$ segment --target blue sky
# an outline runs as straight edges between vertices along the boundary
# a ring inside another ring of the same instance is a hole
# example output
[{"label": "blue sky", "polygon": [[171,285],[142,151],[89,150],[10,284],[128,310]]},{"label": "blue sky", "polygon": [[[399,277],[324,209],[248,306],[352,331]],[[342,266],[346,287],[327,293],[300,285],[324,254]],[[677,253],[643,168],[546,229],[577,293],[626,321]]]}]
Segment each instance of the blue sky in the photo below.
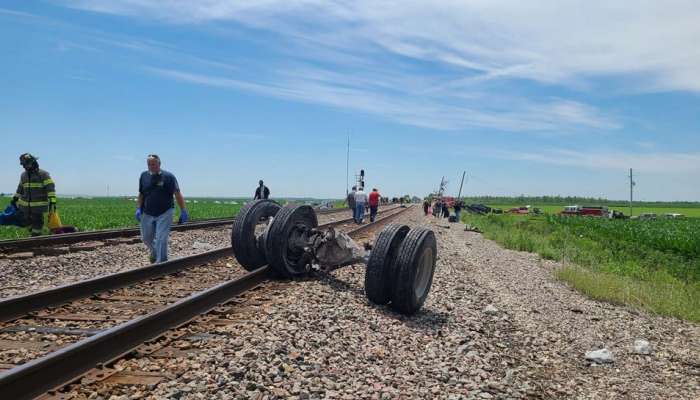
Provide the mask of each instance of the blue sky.
[{"label": "blue sky", "polygon": [[366,169],[368,186],[377,186],[385,195],[425,194],[434,189],[444,174],[450,181],[448,191],[456,195],[462,170],[469,175],[464,191],[467,195],[581,195],[625,199],[628,195],[628,168],[636,170],[636,195],[639,200],[700,200],[700,45],[700,3],[695,1],[633,2],[571,1],[546,2],[490,1],[427,2],[337,1],[248,1],[62,0],[27,2],[10,0],[0,3],[0,191],[13,192],[20,173],[17,156],[26,151],[39,155],[41,165],[55,177],[59,194],[119,194],[133,194],[148,153],[160,153],[164,168],[176,173],[186,196],[235,196],[251,194],[259,178],[265,179],[275,196],[341,197],[345,192],[345,161],[347,134],[351,136],[351,170]]}]

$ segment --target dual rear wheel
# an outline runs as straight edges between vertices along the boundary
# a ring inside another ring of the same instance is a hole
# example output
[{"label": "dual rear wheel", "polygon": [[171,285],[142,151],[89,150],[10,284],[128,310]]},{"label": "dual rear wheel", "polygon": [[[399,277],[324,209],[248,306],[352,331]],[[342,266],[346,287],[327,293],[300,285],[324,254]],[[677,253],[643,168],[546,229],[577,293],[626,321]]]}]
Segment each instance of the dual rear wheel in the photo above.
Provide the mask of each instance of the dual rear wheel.
[{"label": "dual rear wheel", "polygon": [[[309,272],[309,260],[305,258],[304,246],[308,241],[312,229],[318,226],[315,210],[307,205],[282,207],[272,200],[256,200],[243,207],[234,221],[231,240],[234,254],[239,263],[247,270],[252,271],[268,263],[274,276],[287,279],[304,276]],[[407,225],[389,224],[378,235],[367,265],[365,276],[365,293],[372,303],[384,305],[388,304],[399,313],[410,315],[419,310],[425,302],[431,287],[437,256],[435,235],[431,230],[421,227],[410,229]]]},{"label": "dual rear wheel", "polygon": [[435,235],[431,230],[421,227],[410,229],[407,225],[390,224],[381,231],[376,240],[374,248],[371,253],[365,276],[365,291],[369,300],[376,304],[388,304],[399,313],[410,315],[418,311],[423,305],[429,293],[432,284],[437,258],[437,248]]}]

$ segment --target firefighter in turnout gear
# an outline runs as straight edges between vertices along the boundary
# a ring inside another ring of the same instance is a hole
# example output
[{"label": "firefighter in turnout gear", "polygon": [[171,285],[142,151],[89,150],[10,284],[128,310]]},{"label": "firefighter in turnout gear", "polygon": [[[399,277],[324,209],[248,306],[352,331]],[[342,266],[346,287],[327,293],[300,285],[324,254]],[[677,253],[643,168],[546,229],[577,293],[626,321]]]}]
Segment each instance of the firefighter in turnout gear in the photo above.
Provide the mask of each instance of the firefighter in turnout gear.
[{"label": "firefighter in turnout gear", "polygon": [[29,153],[21,154],[19,159],[21,164],[25,170],[21,175],[20,182],[12,201],[12,205],[19,208],[21,215],[22,225],[29,227],[31,236],[38,236],[42,234],[46,211],[54,211],[56,207],[56,198],[55,185],[48,172],[39,168],[38,159]]}]

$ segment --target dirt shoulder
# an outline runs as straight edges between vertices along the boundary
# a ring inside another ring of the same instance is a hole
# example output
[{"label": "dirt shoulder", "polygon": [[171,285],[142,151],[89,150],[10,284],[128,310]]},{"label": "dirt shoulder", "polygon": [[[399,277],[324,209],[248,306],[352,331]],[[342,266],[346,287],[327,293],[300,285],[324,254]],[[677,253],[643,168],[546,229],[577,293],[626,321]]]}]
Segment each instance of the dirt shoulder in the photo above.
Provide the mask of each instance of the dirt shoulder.
[{"label": "dirt shoulder", "polygon": [[[653,315],[627,307],[604,303],[589,299],[553,277],[553,270],[562,266],[557,263],[543,260],[535,254],[506,250],[476,233],[463,231],[463,226],[430,219],[430,224],[435,227],[441,245],[443,260],[455,266],[455,273],[467,276],[469,281],[488,291],[495,307],[513,323],[509,352],[520,361],[517,376],[535,387],[544,397],[605,398],[681,398],[696,399],[700,397],[700,327],[691,323]],[[584,358],[585,352],[605,348],[613,353],[614,363],[594,364]],[[640,339],[648,341],[652,350],[650,355],[635,354],[634,341]]]}]

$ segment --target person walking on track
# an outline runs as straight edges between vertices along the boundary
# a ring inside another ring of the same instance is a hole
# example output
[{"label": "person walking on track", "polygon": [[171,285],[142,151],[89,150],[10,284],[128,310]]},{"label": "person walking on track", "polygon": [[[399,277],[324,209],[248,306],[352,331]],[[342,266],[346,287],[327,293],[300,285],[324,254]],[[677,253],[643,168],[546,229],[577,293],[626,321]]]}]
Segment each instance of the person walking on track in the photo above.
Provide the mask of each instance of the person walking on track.
[{"label": "person walking on track", "polygon": [[259,180],[259,185],[256,189],[254,196],[254,200],[263,199],[268,199],[270,194],[270,191],[268,187],[264,185],[263,180]]},{"label": "person walking on track", "polygon": [[368,202],[370,210],[370,222],[374,222],[377,214],[378,209],[381,196],[377,189],[373,188],[368,197]]},{"label": "person walking on track", "polygon": [[184,198],[182,194],[176,177],[171,173],[161,169],[161,161],[158,155],[152,154],[147,157],[147,170],[142,173],[139,180],[139,192],[135,217],[140,222],[141,236],[150,253],[149,257],[150,263],[160,263],[168,260],[168,247],[169,235],[174,213],[174,197],[180,209],[179,223],[187,222],[189,217]]},{"label": "person walking on track", "polygon": [[357,223],[357,213],[355,200],[356,186],[353,186],[351,191],[348,194],[346,200],[349,209],[352,211],[353,218]]},{"label": "person walking on track", "polygon": [[365,211],[365,207],[367,202],[367,195],[364,191],[362,187],[359,187],[356,192],[354,198],[355,198],[356,216],[356,223],[361,224],[363,223]]}]

